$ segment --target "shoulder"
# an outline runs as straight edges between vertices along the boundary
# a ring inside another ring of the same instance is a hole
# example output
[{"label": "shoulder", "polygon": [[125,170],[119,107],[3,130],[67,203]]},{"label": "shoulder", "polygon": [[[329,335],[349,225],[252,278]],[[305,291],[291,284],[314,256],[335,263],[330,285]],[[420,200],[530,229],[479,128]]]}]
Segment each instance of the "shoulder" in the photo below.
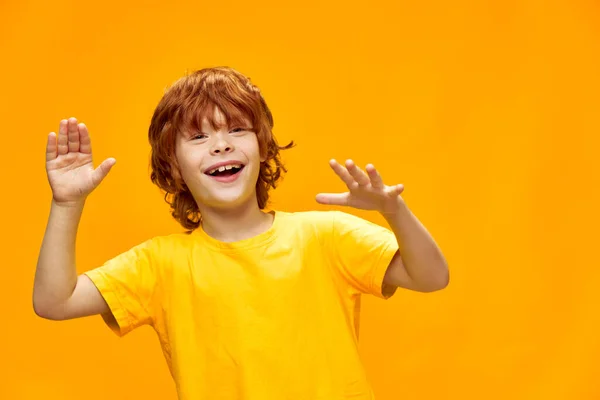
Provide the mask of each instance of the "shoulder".
[{"label": "shoulder", "polygon": [[332,235],[336,235],[336,231],[340,232],[359,231],[365,228],[370,228],[373,224],[366,220],[349,213],[337,210],[326,210],[322,211],[279,212],[277,215],[278,221],[278,231],[313,233],[322,238],[328,237]]},{"label": "shoulder", "polygon": [[285,226],[297,226],[301,225],[306,226],[312,226],[322,228],[329,226],[331,228],[332,224],[336,217],[341,212],[330,210],[324,211],[307,211],[289,212],[277,211],[278,224]]},{"label": "shoulder", "polygon": [[140,243],[133,248],[138,251],[141,251],[153,259],[167,259],[172,258],[174,254],[184,251],[192,246],[194,232],[189,233],[183,232],[185,233],[176,233],[154,236]]},{"label": "shoulder", "polygon": [[279,219],[291,223],[299,223],[330,224],[330,226],[335,223],[348,223],[352,224],[371,223],[370,221],[347,212],[339,210],[332,210],[313,211],[287,212],[277,211]]},{"label": "shoulder", "polygon": [[335,224],[373,224],[370,221],[344,211],[336,210],[330,210],[316,211],[313,210],[309,211],[289,212],[277,211],[277,218],[287,224],[312,224],[322,226],[327,226],[331,227]]}]

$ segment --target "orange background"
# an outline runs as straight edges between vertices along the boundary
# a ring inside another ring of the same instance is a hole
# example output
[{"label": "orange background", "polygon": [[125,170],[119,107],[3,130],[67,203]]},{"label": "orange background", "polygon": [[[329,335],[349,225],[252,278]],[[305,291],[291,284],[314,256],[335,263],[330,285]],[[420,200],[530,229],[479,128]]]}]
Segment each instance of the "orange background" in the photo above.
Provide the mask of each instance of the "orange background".
[{"label": "orange background", "polygon": [[[299,145],[283,154],[290,171],[273,195],[273,207],[288,211],[325,208],[314,202],[315,193],[344,189],[327,165],[329,158],[354,158],[361,166],[373,161],[388,184],[405,183],[405,200],[441,245],[451,268],[451,285],[442,292],[423,294],[401,291],[390,302],[365,298],[361,331],[361,351],[378,399],[600,399],[600,307],[598,244],[600,89],[600,5],[592,0],[520,1],[393,1],[357,2],[308,0],[294,6],[281,2],[106,1],[102,2],[4,0],[0,7],[3,152],[2,159],[2,238],[0,399],[175,399],[175,391],[153,330],[145,326],[120,340],[96,317],[58,323],[36,318],[30,302],[34,271],[52,197],[44,171],[46,134],[58,129],[59,119],[74,116],[89,125],[97,163],[109,156],[119,161],[108,177],[88,200],[78,235],[77,262],[81,273],[152,236],[180,231],[159,191],[149,182],[147,130],[151,114],[165,87],[187,71],[208,66],[229,65],[250,76],[262,91],[275,116],[275,132],[282,144],[293,138]],[[358,215],[383,224],[377,214],[357,211]]]}]

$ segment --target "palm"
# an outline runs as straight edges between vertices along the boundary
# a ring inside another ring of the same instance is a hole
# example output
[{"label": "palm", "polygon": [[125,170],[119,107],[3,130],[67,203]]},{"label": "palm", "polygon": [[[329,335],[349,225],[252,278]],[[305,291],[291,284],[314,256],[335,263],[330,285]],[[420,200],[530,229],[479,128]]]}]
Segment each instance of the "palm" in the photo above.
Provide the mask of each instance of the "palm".
[{"label": "palm", "polygon": [[51,133],[48,138],[46,157],[46,167],[48,179],[53,193],[53,197],[56,202],[65,203],[80,201],[92,192],[104,178],[114,163],[115,159],[107,159],[96,169],[94,169],[92,156],[90,136],[84,124],[78,124],[76,119],[72,118],[67,121],[61,121],[58,137]]},{"label": "palm", "polygon": [[366,173],[359,168],[349,159],[346,163],[346,167],[342,166],[333,159],[330,164],[335,173],[343,180],[349,191],[342,193],[321,193],[317,195],[316,199],[319,203],[326,204],[346,206],[367,210],[376,210],[384,213],[393,211],[398,203],[399,196],[404,189],[403,185],[388,186],[384,184],[379,174],[372,165],[368,165]]},{"label": "palm", "polygon": [[386,198],[376,194],[372,196],[368,189],[361,191],[354,191],[347,192],[347,200],[345,205],[355,208],[367,210],[378,210],[384,207]]}]

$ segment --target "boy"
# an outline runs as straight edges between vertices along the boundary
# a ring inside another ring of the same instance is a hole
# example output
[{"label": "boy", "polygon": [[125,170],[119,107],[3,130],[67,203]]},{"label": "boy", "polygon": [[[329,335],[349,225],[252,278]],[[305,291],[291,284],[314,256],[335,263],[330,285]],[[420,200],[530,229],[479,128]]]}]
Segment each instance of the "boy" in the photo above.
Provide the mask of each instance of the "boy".
[{"label": "boy", "polygon": [[75,263],[76,232],[86,197],[99,185],[116,161],[110,157],[94,169],[89,135],[86,126],[73,118],[61,121],[58,136],[51,132],[47,144],[47,173],[53,196],[50,215],[38,262],[34,285],[33,304],[36,314],[46,319],[61,320],[99,314],[120,337],[141,325],[150,324],[157,333],[180,399],[278,399],[373,399],[373,395],[360,362],[357,345],[357,313],[361,293],[389,298],[398,287],[425,292],[442,289],[448,284],[448,269],[441,251],[401,198],[402,185],[386,186],[372,164],[363,171],[349,159],[343,166],[332,159],[331,167],[349,188],[345,194],[317,194],[317,202],[378,211],[385,217],[392,231],[340,211],[300,212],[265,211],[269,188],[274,188],[284,168],[278,152],[291,146],[279,147],[272,133],[273,118],[258,88],[237,71],[225,67],[201,69],[179,80],[164,95],[154,113],[150,127],[152,181],[165,191],[173,216],[188,232],[149,239],[95,269],[77,277]]}]

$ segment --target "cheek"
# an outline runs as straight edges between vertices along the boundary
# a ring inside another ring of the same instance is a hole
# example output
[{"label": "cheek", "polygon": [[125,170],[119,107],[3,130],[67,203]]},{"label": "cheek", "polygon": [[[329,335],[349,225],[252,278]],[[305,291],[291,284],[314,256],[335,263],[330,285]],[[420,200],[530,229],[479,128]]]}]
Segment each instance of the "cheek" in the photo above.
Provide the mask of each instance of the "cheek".
[{"label": "cheek", "polygon": [[247,157],[253,160],[257,159],[260,160],[261,158],[259,143],[256,134],[249,136],[245,137],[246,141],[245,139],[240,145],[244,152]]},{"label": "cheek", "polygon": [[[199,161],[193,158],[188,157],[184,157],[178,156],[177,158],[178,166],[178,170],[181,174],[181,178],[185,181],[187,181],[192,178],[196,172],[201,172],[199,165]],[[177,173],[177,171],[174,172]]]}]

